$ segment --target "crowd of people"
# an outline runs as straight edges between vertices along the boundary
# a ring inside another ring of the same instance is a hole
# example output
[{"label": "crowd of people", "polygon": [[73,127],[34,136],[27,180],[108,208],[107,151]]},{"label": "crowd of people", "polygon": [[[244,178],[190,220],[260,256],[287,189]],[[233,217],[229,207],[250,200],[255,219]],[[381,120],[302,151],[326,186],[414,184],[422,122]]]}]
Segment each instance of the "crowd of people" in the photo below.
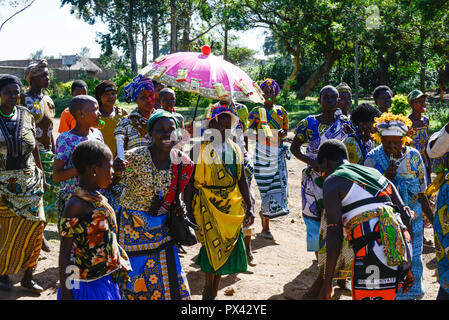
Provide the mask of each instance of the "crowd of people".
[{"label": "crowd of people", "polygon": [[[320,273],[303,299],[331,299],[334,284],[350,291],[353,299],[419,300],[424,297],[422,246],[433,242],[424,238],[424,228],[433,228],[440,287],[437,299],[449,299],[449,262],[446,249],[449,245],[448,229],[449,179],[446,154],[449,150],[449,124],[429,138],[429,120],[426,116],[426,94],[414,89],[407,97],[413,113],[407,116],[390,113],[393,91],[385,85],[377,87],[373,94],[374,104],[364,103],[352,109],[352,89],[346,84],[324,86],[319,93],[320,114],[307,116],[296,125],[290,148],[285,140],[290,126],[287,110],[275,103],[281,89],[274,79],[263,80],[260,88],[266,102],[250,111],[244,104],[224,99],[210,106],[204,114],[200,139],[188,141],[180,138],[179,130],[187,128],[183,115],[176,111],[176,95],[174,90],[139,74],[124,89],[126,101],[138,105],[129,113],[116,105],[118,87],[111,81],[101,81],[95,88],[95,97],[89,96],[86,83],[80,80],[73,81],[71,105],[62,112],[56,140],[53,134],[55,104],[45,92],[50,81],[47,61],[42,60],[27,67],[24,76],[30,87],[25,91],[18,77],[7,75],[0,76],[0,290],[13,290],[9,276],[25,269],[20,285],[38,294],[44,289],[32,278],[41,250],[51,251],[43,232],[49,216],[57,217],[60,238],[58,299],[102,299],[131,300],[190,299],[189,285],[178,254],[186,249],[176,242],[168,226],[169,215],[175,210],[183,212],[195,228],[196,237],[201,246],[196,262],[205,276],[203,300],[216,299],[222,275],[244,272],[256,263],[251,248],[251,240],[255,233],[255,190],[259,190],[261,201],[259,213],[262,226],[261,237],[271,240],[270,220],[290,214],[289,203],[287,160],[292,155],[305,164],[301,184],[301,214],[306,226],[307,251],[316,253]],[[249,139],[255,139],[254,155],[249,152]]]}]

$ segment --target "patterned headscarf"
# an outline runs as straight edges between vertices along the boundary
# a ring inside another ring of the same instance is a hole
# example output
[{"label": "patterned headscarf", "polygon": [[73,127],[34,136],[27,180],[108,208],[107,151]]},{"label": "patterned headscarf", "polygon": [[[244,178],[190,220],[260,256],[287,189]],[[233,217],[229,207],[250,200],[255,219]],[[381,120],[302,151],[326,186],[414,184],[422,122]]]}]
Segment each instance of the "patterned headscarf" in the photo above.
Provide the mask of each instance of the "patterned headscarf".
[{"label": "patterned headscarf", "polygon": [[380,145],[382,136],[397,136],[402,137],[402,141],[403,145],[404,145],[412,141],[407,135],[409,130],[412,126],[411,120],[407,117],[401,114],[396,115],[392,113],[384,113],[379,117],[374,119],[376,123],[373,125],[377,128],[377,132],[372,135],[372,136]]},{"label": "patterned headscarf", "polygon": [[220,114],[225,113],[229,114],[231,117],[231,127],[232,129],[236,125],[239,120],[239,119],[235,112],[231,109],[224,105],[219,104],[215,104],[209,111],[209,113],[206,117],[205,122],[205,128],[209,128],[210,121],[213,119],[217,118]]},{"label": "patterned headscarf", "polygon": [[150,91],[154,92],[154,88],[152,80],[139,74],[137,77],[135,77],[131,83],[124,87],[125,99],[128,103],[132,101],[134,101],[135,102],[139,93],[142,89],[150,90]]},{"label": "patterned headscarf", "polygon": [[275,96],[277,96],[278,95],[280,91],[280,87],[276,81],[272,79],[267,79],[260,85],[260,89],[262,90],[266,87],[268,86],[270,87],[274,87],[275,91]]},{"label": "patterned headscarf", "polygon": [[43,59],[39,61],[40,62],[30,64],[25,70],[24,72],[24,76],[27,82],[30,83],[32,78],[39,76],[46,72],[48,72],[48,64],[46,59]]}]

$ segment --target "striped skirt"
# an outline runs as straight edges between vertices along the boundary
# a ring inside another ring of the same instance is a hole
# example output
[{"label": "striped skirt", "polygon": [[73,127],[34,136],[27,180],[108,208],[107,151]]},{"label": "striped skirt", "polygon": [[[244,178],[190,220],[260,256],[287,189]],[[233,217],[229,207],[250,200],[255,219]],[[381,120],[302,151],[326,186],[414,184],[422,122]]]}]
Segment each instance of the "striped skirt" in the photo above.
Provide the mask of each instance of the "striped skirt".
[{"label": "striped skirt", "polygon": [[261,195],[262,204],[261,205],[261,212],[263,216],[270,219],[289,214],[288,203],[288,176],[286,162],[287,151],[286,146],[278,148],[274,147],[267,147],[257,144],[256,149],[254,165],[254,177]]},{"label": "striped skirt", "polygon": [[42,237],[45,223],[41,221],[30,221],[16,215],[9,208],[5,206],[0,198],[0,275],[17,274],[20,269],[36,268],[42,244]]}]

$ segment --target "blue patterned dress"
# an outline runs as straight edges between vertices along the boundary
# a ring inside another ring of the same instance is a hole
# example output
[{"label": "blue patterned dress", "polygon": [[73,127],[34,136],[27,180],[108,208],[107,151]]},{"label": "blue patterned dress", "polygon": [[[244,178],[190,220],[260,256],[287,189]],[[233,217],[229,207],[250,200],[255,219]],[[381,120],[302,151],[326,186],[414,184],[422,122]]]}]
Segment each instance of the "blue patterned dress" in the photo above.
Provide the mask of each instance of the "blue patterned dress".
[{"label": "blue patterned dress", "polygon": [[437,263],[437,278],[442,290],[449,294],[449,260],[447,251],[449,247],[449,215],[448,211],[449,197],[449,182],[447,179],[439,191],[437,201],[437,209],[435,213],[433,222],[435,246]]},{"label": "blue patterned dress", "polygon": [[[320,123],[317,119],[318,115],[311,115],[299,122],[295,130],[296,137],[303,143],[308,143],[306,151],[307,156],[315,160],[318,154],[318,149],[323,142],[329,139],[337,139],[343,141],[347,136],[343,129],[344,124],[350,125],[349,119],[342,115],[337,115],[336,121],[331,125],[327,125]],[[302,196],[302,213],[309,218],[320,220],[322,208],[322,186],[323,180],[320,173],[316,172],[309,165],[302,171],[302,186],[301,190]]]},{"label": "blue patterned dress", "polygon": [[[411,147],[405,147],[406,151],[400,161],[395,179],[392,182],[396,187],[405,205],[410,207],[411,210],[415,212],[417,216],[412,221],[413,243],[413,249],[412,270],[415,280],[413,287],[407,292],[402,295],[402,290],[399,290],[395,300],[405,300],[422,299],[425,293],[423,278],[423,263],[422,259],[423,243],[423,214],[421,205],[417,198],[418,193],[424,193],[427,187],[426,174],[424,163],[418,150]],[[365,161],[365,165],[376,169],[384,175],[389,165],[390,159],[385,152],[382,145],[369,152]]]}]

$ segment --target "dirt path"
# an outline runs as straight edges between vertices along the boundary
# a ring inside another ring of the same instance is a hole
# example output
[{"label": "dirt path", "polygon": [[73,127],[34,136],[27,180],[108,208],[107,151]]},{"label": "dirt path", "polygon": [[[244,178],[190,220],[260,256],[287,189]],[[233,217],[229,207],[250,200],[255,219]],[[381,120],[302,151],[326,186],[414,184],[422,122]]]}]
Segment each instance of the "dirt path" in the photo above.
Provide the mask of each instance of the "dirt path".
[{"label": "dirt path", "polygon": [[[290,215],[278,218],[270,222],[271,230],[275,240],[267,240],[260,237],[261,227],[261,221],[257,213],[260,207],[260,195],[254,182],[252,186],[256,197],[256,219],[255,223],[256,235],[252,242],[253,252],[257,264],[254,268],[249,266],[247,272],[223,277],[217,299],[224,300],[264,300],[268,299],[281,300],[300,300],[317,275],[318,270],[314,254],[306,251],[306,229],[303,220],[300,216],[301,210],[301,198],[300,188],[301,172],[304,166],[301,162],[295,159],[287,160],[287,165],[289,173],[289,199]],[[6,293],[0,291],[0,300],[32,299],[55,300],[56,296],[58,283],[58,259],[59,243],[56,225],[48,225],[45,231],[46,237],[50,242],[52,251],[48,253],[42,252],[35,275],[36,281],[46,289],[40,296],[33,296],[19,286],[22,273],[11,277],[14,283],[13,291]],[[194,262],[200,248],[200,244],[186,248],[187,254],[181,256],[181,262],[187,276],[193,300],[200,300],[204,283],[204,275]],[[424,299],[435,300],[439,287],[435,277],[436,262],[434,249],[424,246],[423,261],[426,292]],[[335,289],[333,298],[337,300],[351,300],[350,296],[338,289]],[[425,229],[425,237],[433,240],[433,229]],[[234,291],[233,295],[226,295],[226,291]]]}]

